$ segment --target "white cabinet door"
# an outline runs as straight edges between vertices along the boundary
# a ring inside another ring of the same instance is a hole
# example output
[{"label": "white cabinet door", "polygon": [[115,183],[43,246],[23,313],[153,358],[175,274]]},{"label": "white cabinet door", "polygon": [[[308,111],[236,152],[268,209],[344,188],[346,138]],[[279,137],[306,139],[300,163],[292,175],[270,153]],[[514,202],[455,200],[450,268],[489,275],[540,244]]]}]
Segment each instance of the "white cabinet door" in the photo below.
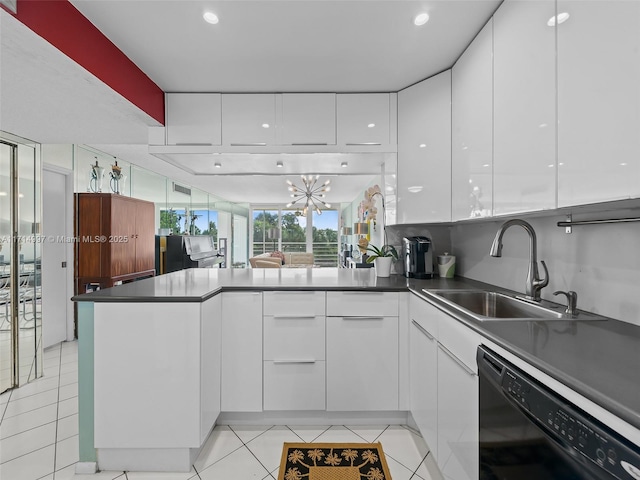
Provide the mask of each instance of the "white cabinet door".
[{"label": "white cabinet door", "polygon": [[437,343],[436,332],[429,330],[429,305],[423,300],[412,295],[410,302],[410,407],[413,418],[435,459],[438,460],[437,449],[437,421],[438,417],[437,406]]},{"label": "white cabinet door", "polygon": [[327,317],[327,411],[391,411],[398,410],[398,317]]},{"label": "white cabinet door", "polygon": [[262,292],[223,292],[222,297],[222,365],[221,388],[221,410],[227,412],[257,412],[262,411],[262,371],[263,365],[262,342],[263,333],[262,302]]},{"label": "white cabinet door", "polygon": [[398,97],[398,173],[397,222],[401,224],[406,223],[421,223],[451,220],[451,71],[446,71],[399,92]]},{"label": "white cabinet door", "polygon": [[336,94],[330,93],[317,93],[307,94],[285,93],[282,97],[282,143],[288,145],[336,145]]},{"label": "white cabinet door", "polygon": [[166,141],[168,145],[190,144],[188,145],[202,144],[221,145],[221,95],[216,93],[168,93],[166,97],[166,110],[167,114],[166,125],[167,137]]},{"label": "white cabinet door", "polygon": [[493,152],[493,20],[489,21],[458,60],[452,70],[452,220],[492,216],[493,178],[492,174]]},{"label": "white cabinet door", "polygon": [[547,22],[555,13],[555,0],[526,1],[506,0],[494,15],[494,184],[494,214],[498,215],[556,208],[556,133],[555,28],[547,26]]},{"label": "white cabinet door", "polygon": [[222,139],[224,145],[250,146],[261,145],[272,145],[276,143],[276,98],[275,94],[222,94]]},{"label": "white cabinet door", "polygon": [[220,389],[221,381],[221,341],[222,325],[221,296],[217,295],[203,303],[201,309],[201,328],[200,341],[201,363],[201,390],[200,395],[201,399],[200,432],[202,445],[210,432],[221,410],[221,393]]},{"label": "white cabinet door", "polygon": [[300,360],[302,361],[264,361],[264,411],[301,411],[308,410],[321,411],[325,410],[325,361]]},{"label": "white cabinet door", "polygon": [[571,16],[557,27],[558,43],[558,159],[559,163],[558,186],[558,206],[561,207],[640,196],[640,1],[599,1],[581,2],[558,0],[558,11]]},{"label": "white cabinet door", "polygon": [[445,478],[453,480],[477,480],[479,473],[478,463],[479,459],[478,445],[479,411],[478,407],[479,393],[477,370],[475,372],[446,350],[439,345],[437,351],[438,373],[437,391],[438,411],[438,433],[437,462]]},{"label": "white cabinet door", "polygon": [[385,93],[377,94],[337,94],[337,140],[339,145],[388,145],[390,141],[390,95]]}]

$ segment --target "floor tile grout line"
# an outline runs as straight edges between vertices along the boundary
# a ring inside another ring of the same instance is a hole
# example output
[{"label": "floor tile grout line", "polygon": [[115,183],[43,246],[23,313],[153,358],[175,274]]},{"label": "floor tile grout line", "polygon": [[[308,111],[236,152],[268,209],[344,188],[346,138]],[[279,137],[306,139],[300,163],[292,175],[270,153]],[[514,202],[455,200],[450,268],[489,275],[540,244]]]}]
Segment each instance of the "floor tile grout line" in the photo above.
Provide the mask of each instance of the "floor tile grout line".
[{"label": "floor tile grout line", "polygon": [[[11,459],[4,462],[0,463],[0,467],[2,465],[6,465],[6,464],[23,457],[52,446],[55,445],[55,441],[54,443],[49,444],[31,451],[23,454]],[[49,475],[54,472],[52,470],[51,472],[46,474],[45,476]]]},{"label": "floor tile grout line", "polygon": [[[245,447],[249,452],[258,462],[265,470],[267,473],[267,475],[271,475],[271,473],[269,470],[258,458],[251,450],[246,444]],[[262,477],[263,479],[266,477]]]},{"label": "floor tile grout line", "polygon": [[[56,420],[52,420],[34,427],[29,428],[25,430],[15,433],[6,437],[4,437],[0,438],[0,441],[4,441],[12,438],[16,436],[36,429],[53,423],[57,421]],[[8,417],[11,418],[15,418],[13,417]]]},{"label": "floor tile grout line", "polygon": [[[419,469],[421,465],[423,465],[427,458],[431,453],[430,449],[425,455],[422,460],[416,468],[411,477],[410,476],[410,480],[414,478],[414,476],[416,476],[421,479],[423,478],[417,472]],[[425,467],[426,469],[426,464]]]}]

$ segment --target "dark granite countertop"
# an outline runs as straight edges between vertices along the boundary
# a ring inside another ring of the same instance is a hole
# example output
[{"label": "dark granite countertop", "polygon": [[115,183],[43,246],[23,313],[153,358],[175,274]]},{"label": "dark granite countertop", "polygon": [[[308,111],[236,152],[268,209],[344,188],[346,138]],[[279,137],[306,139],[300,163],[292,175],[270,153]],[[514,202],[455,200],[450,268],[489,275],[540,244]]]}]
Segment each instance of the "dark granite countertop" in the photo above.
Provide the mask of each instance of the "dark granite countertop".
[{"label": "dark granite countertop", "polygon": [[306,269],[191,269],[146,279],[74,297],[75,302],[202,302],[222,291],[247,290],[406,291],[412,291],[452,317],[452,321],[458,320],[535,367],[634,426],[640,429],[640,327],[611,319],[592,321],[570,321],[562,320],[546,321],[512,320],[481,322],[453,311],[445,305],[434,302],[422,293],[422,289],[472,289],[505,290],[488,284],[462,278],[416,280],[394,275],[388,278],[377,278],[373,269],[310,268]]}]

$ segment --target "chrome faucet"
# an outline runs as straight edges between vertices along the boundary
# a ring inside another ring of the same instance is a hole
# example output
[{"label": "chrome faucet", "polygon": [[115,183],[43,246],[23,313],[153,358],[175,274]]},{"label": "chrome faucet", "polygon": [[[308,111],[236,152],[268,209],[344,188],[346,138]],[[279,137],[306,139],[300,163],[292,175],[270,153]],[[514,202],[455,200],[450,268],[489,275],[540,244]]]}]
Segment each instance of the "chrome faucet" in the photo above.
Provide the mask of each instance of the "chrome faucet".
[{"label": "chrome faucet", "polygon": [[512,219],[503,223],[496,234],[489,254],[494,257],[502,257],[502,238],[506,230],[513,225],[518,225],[524,228],[529,235],[530,243],[530,252],[529,265],[526,282],[526,297],[535,301],[540,301],[541,297],[540,292],[542,288],[548,285],[549,277],[548,270],[544,261],[540,261],[545,271],[545,276],[544,280],[540,279],[537,264],[537,243],[535,231],[531,225],[525,221],[518,219]]}]

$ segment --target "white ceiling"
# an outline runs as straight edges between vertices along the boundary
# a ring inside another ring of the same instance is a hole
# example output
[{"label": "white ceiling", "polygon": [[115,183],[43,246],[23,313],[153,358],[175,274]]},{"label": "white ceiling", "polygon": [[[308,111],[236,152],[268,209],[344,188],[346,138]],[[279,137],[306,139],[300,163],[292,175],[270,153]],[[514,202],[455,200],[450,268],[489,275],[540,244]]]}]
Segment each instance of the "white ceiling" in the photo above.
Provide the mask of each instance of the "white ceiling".
[{"label": "white ceiling", "polygon": [[[367,1],[296,0],[290,1],[102,0],[71,0],[73,4],[165,92],[395,92],[450,67],[503,0]],[[172,177],[235,202],[282,202],[284,179],[277,176],[193,176],[147,153],[147,127],[159,124],[2,10],[0,14],[0,129],[42,143],[84,143],[122,159]],[[355,198],[378,170],[363,169],[369,175],[360,178],[354,168],[346,181],[333,181],[335,198]],[[431,20],[423,27],[414,26],[411,19],[422,10],[428,12]],[[221,21],[215,26],[201,20],[205,8],[214,11]],[[293,166],[296,160],[291,157],[287,174],[300,171],[309,159],[301,157],[298,171]]]}]

